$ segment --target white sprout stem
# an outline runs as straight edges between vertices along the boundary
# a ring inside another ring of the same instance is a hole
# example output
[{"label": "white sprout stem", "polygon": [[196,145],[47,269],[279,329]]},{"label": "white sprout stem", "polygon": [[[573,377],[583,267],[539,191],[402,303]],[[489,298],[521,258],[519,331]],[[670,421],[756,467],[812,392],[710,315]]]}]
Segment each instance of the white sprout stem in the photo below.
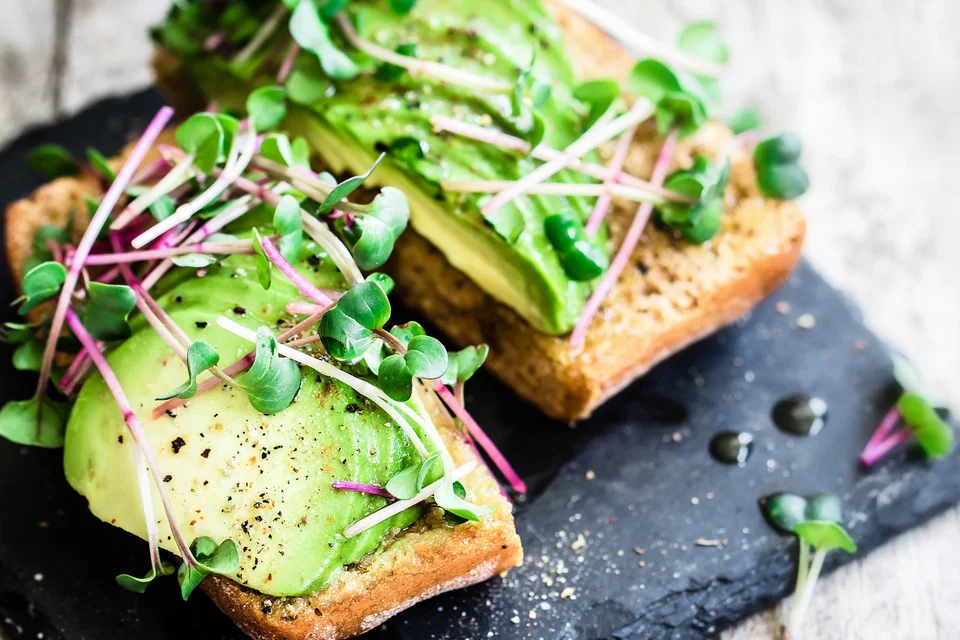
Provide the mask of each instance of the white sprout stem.
[{"label": "white sprout stem", "polygon": [[312,239],[324,250],[337,266],[351,286],[361,282],[363,278],[358,266],[349,251],[340,239],[324,224],[301,209],[302,213],[303,228]]},{"label": "white sprout stem", "polygon": [[426,486],[412,498],[404,500],[399,500],[355,522],[344,529],[343,535],[349,539],[419,503],[434,495],[443,483],[448,481],[453,482],[461,479],[476,469],[477,461],[473,460],[453,470],[450,474]]},{"label": "white sprout stem", "polygon": [[[525,193],[535,195],[554,195],[576,197],[610,197],[615,196],[635,202],[650,202],[654,204],[662,204],[667,201],[664,196],[656,192],[619,184],[552,183],[540,183],[525,189]],[[515,183],[507,180],[449,180],[441,182],[441,187],[447,192],[472,193],[501,193]]]},{"label": "white sprout stem", "polygon": [[370,56],[405,69],[413,75],[422,75],[431,77],[448,84],[467,87],[482,92],[501,94],[510,93],[514,88],[514,83],[478,75],[439,63],[400,54],[363,39],[356,32],[346,15],[341,12],[335,17],[348,42],[356,48]]},{"label": "white sprout stem", "polygon": [[142,233],[131,242],[132,247],[139,249],[155,239],[168,230],[188,220],[201,209],[209,204],[222,194],[224,190],[240,176],[249,164],[257,148],[257,136],[251,125],[247,131],[242,150],[238,157],[235,152],[239,147],[239,141],[235,139],[232,145],[230,156],[224,169],[209,188],[189,202],[182,205],[170,216]]},{"label": "white sprout stem", "polygon": [[[431,122],[436,132],[447,131],[456,135],[483,142],[505,149],[519,152],[543,161],[550,161],[562,155],[561,151],[541,144],[531,150],[529,143],[521,139],[491,128],[476,125],[446,116],[432,116]],[[661,194],[669,200],[694,204],[693,200],[671,191],[664,189],[623,171],[614,171],[609,167],[580,160],[571,161],[567,168],[604,181],[609,180]]]},{"label": "white sprout stem", "polygon": [[496,195],[480,209],[483,214],[488,215],[540,183],[567,167],[571,162],[651,116],[654,111],[654,104],[645,98],[637,98],[640,105],[609,122],[598,127],[592,127],[557,156],[524,176]]},{"label": "white sprout stem", "polygon": [[795,598],[786,628],[785,637],[795,637],[801,626],[803,619],[811,601],[818,578],[822,568],[827,551],[826,547],[820,547],[814,554],[809,571],[803,585]]},{"label": "white sprout stem", "polygon": [[561,0],[561,2],[604,31],[622,44],[636,56],[650,56],[687,69],[701,75],[716,77],[724,73],[725,66],[689,53],[677,47],[663,43],[631,26],[623,17],[615,14],[590,0]]},{"label": "white sprout stem", "polygon": [[85,263],[87,265],[103,265],[154,260],[178,255],[194,253],[217,254],[225,255],[251,253],[253,252],[253,246],[251,241],[232,241],[230,242],[215,242],[184,245],[166,248],[108,254],[98,254],[89,256]]},{"label": "white sprout stem", "polygon": [[[614,186],[616,179],[616,175],[620,173],[622,169],[638,127],[634,125],[623,134],[616,144],[613,155],[609,164],[610,173],[604,180],[604,186],[609,188]],[[585,226],[586,233],[593,235],[598,231],[612,203],[612,190],[600,195],[590,216]],[[633,108],[637,108],[635,103]]]},{"label": "white sprout stem", "polygon": [[[353,376],[328,363],[291,348],[283,344],[278,343],[277,348],[279,353],[306,366],[312,368],[323,375],[336,379],[350,387],[379,406],[395,421],[414,447],[422,459],[426,458],[429,454],[417,433],[396,410],[389,399],[380,389],[369,383]],[[256,342],[256,334],[252,331],[227,318],[221,316],[217,318],[218,325],[234,334],[254,343]]]},{"label": "white sprout stem", "polygon": [[46,387],[56,348],[70,303],[86,258],[89,254],[103,226],[125,190],[137,168],[161,132],[173,115],[173,109],[165,106],[160,109],[148,126],[130,154],[102,199],[95,213],[91,219],[74,255],[74,261],[66,275],[53,316],[39,375],[37,397],[41,397]]},{"label": "white sprout stem", "polygon": [[169,172],[147,191],[137,197],[125,207],[110,226],[110,230],[119,230],[125,227],[138,215],[142,213],[162,196],[179,187],[194,175],[192,164],[194,159],[194,154],[189,154],[172,168]]},{"label": "white sprout stem", "polygon": [[[571,348],[579,348],[583,343],[589,325],[624,270],[641,238],[647,223],[653,211],[653,203],[645,202],[639,206],[621,245],[603,276],[588,300],[570,337]],[[665,180],[678,135],[677,130],[673,129],[664,141],[653,170],[652,180],[653,184],[662,184]]]},{"label": "white sprout stem", "polygon": [[254,55],[260,48],[270,37],[286,16],[288,12],[285,4],[281,3],[270,15],[267,19],[241,51],[236,54],[232,61],[235,63],[240,63],[244,62]]},{"label": "white sprout stem", "polygon": [[138,485],[143,510],[151,560],[151,564],[155,572],[159,573],[161,564],[159,552],[159,541],[158,529],[153,507],[152,494],[146,462],[142,453],[138,447],[134,447],[134,462],[137,468]]},{"label": "white sprout stem", "polygon": [[805,540],[799,538],[798,568],[795,586],[795,590],[798,591],[802,588],[807,578],[810,562],[809,558],[810,544]]},{"label": "white sprout stem", "polygon": [[[437,451],[441,453],[441,459],[445,476],[449,476],[452,471],[454,462],[440,434],[432,420],[429,417],[421,415],[411,409],[403,403],[391,400],[394,406],[404,413],[418,425],[427,435],[432,442]],[[423,410],[423,405],[418,396],[418,403]]]},{"label": "white sprout stem", "polygon": [[74,312],[68,308],[65,314],[65,318],[71,329],[89,353],[121,411],[128,430],[136,446],[143,455],[160,495],[171,532],[184,561],[193,564],[195,561],[177,525],[171,502],[165,489],[163,480],[160,474],[158,462],[154,454],[149,441],[136,415],[133,411],[120,383],[105,357],[96,347],[96,342],[87,331]]}]

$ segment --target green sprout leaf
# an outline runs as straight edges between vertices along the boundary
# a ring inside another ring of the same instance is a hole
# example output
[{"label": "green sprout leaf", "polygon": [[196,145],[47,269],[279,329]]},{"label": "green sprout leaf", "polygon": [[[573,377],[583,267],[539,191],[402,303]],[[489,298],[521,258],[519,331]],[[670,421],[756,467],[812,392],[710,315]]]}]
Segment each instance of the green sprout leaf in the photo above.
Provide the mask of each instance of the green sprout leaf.
[{"label": "green sprout leaf", "polygon": [[0,342],[10,344],[21,344],[31,340],[34,338],[33,326],[25,323],[5,322],[0,329]]},{"label": "green sprout leaf", "polygon": [[289,31],[291,36],[303,50],[311,52],[317,57],[324,72],[329,77],[339,80],[346,80],[354,78],[358,73],[358,68],[352,60],[332,42],[327,24],[322,19],[314,0],[301,0],[293,11],[289,21]]},{"label": "green sprout leaf", "polygon": [[27,164],[35,171],[42,174],[51,179],[76,175],[78,171],[78,166],[67,150],[63,146],[54,144],[44,144],[33,148],[27,157]]},{"label": "green sprout leaf", "polygon": [[395,285],[394,281],[391,277],[383,273],[375,272],[368,275],[366,279],[368,281],[377,284],[384,292],[388,296],[393,290]]},{"label": "green sprout leaf", "polygon": [[161,562],[158,572],[157,567],[151,567],[150,571],[143,577],[138,577],[127,574],[121,574],[116,577],[116,581],[119,586],[129,591],[137,593],[144,593],[148,587],[156,578],[173,574],[177,571],[172,564],[165,562]]},{"label": "green sprout leaf", "polygon": [[425,335],[413,337],[408,344],[405,356],[407,365],[416,377],[429,380],[440,378],[446,370],[448,362],[448,355],[446,349],[439,340]]},{"label": "green sprout leaf", "polygon": [[688,73],[674,70],[658,60],[646,59],[638,62],[631,73],[627,83],[628,90],[635,95],[647,97],[656,107],[656,119],[659,131],[664,134],[672,128],[677,127],[680,135],[685,136],[697,130],[707,119],[707,95],[703,86],[696,77]]},{"label": "green sprout leaf", "polygon": [[273,133],[265,136],[262,141],[259,153],[262,157],[284,165],[290,167],[310,168],[309,160],[310,152],[308,144],[304,138],[296,138],[292,143],[288,137],[282,134]]},{"label": "green sprout leaf", "polygon": [[136,295],[132,289],[125,285],[114,285],[94,282],[88,284],[88,301],[80,315],[81,321],[93,337],[99,340],[106,341],[124,340],[132,334],[128,322],[128,317],[136,303]]},{"label": "green sprout leaf", "polygon": [[821,493],[803,496],[792,493],[780,493],[761,499],[761,505],[768,519],[775,529],[783,533],[790,534],[794,533],[794,526],[801,522],[812,520],[838,522],[842,519],[843,505],[839,497],[833,494]]},{"label": "green sprout leaf", "polygon": [[601,275],[610,264],[606,252],[596,244],[585,232],[579,219],[571,211],[566,210],[560,213],[551,215],[544,221],[544,230],[548,240],[557,252],[561,265],[568,277],[576,281],[585,281],[592,280]]},{"label": "green sprout leaf", "polygon": [[249,370],[238,379],[239,388],[246,394],[253,408],[265,414],[276,414],[290,406],[299,392],[302,382],[302,375],[299,367],[295,361],[279,356],[276,339],[267,327],[259,327],[256,334],[255,361]]},{"label": "green sprout leaf", "polygon": [[[384,63],[377,69],[377,78],[384,82],[393,82],[399,80],[406,72],[406,68],[389,63]],[[395,50],[396,53],[409,57],[416,57],[416,43],[410,42],[398,45]]]},{"label": "green sprout leaf", "polygon": [[394,12],[401,14],[405,14],[412,10],[416,3],[416,0],[389,0],[389,3]]},{"label": "green sprout leaf", "polygon": [[406,402],[412,397],[412,383],[414,376],[403,355],[393,354],[383,359],[378,368],[378,383],[380,388],[391,398],[399,402]]},{"label": "green sprout leaf", "polygon": [[[715,24],[710,21],[696,21],[687,25],[682,32],[678,40],[679,48],[696,56],[722,65],[727,63],[729,59],[729,49],[720,36]],[[711,106],[717,105],[720,101],[719,79],[712,77],[696,75],[707,103]]]},{"label": "green sprout leaf", "polygon": [[431,379],[440,378],[446,370],[448,358],[446,350],[440,342],[434,338],[424,335],[422,327],[416,323],[410,323],[402,328],[396,328],[392,331],[399,341],[406,343],[406,354],[393,354],[381,360],[377,372],[379,385],[384,392],[394,400],[405,402],[412,396],[412,378]]},{"label": "green sprout leaf", "polygon": [[850,553],[855,553],[857,548],[855,543],[843,527],[835,522],[829,521],[808,520],[794,524],[793,529],[800,539],[805,541],[818,550],[828,550],[841,549]]},{"label": "green sprout leaf", "polygon": [[754,164],[757,174],[758,187],[763,195],[770,198],[790,200],[797,198],[804,194],[809,186],[809,177],[798,162],[802,151],[802,142],[797,134],[785,133],[759,143],[754,152]]},{"label": "green sprout leaf", "polygon": [[352,254],[357,264],[361,269],[368,270],[379,268],[386,263],[394,248],[396,239],[391,229],[375,217],[369,217],[357,220],[356,224],[360,232],[360,237],[352,247]]},{"label": "green sprout leaf", "polygon": [[12,359],[12,363],[15,369],[23,371],[40,371],[42,363],[45,345],[42,341],[31,339],[21,343],[14,352]]},{"label": "green sprout leaf", "polygon": [[59,448],[63,446],[66,421],[69,411],[69,405],[44,398],[40,402],[36,397],[28,400],[7,402],[0,410],[0,436],[18,444],[48,448]]},{"label": "green sprout leaf", "polygon": [[912,393],[904,393],[898,401],[898,407],[904,420],[927,455],[935,458],[942,457],[949,453],[953,447],[953,429],[942,420],[933,406],[922,396]]},{"label": "green sprout leaf", "polygon": [[459,495],[455,486],[459,482],[445,482],[440,485],[434,496],[435,503],[448,512],[467,520],[478,521],[483,517],[493,512],[493,508],[473,504],[464,499],[465,493],[461,484]]},{"label": "green sprout leaf", "polygon": [[689,242],[702,243],[712,238],[719,229],[720,223],[724,210],[724,192],[730,177],[730,166],[727,160],[712,163],[702,156],[698,156],[690,169],[680,170],[670,175],[664,183],[664,187],[697,201],[692,205],[675,202],[668,202],[657,206],[662,222],[679,230]]},{"label": "green sprout leaf", "polygon": [[740,134],[749,131],[759,129],[762,125],[762,117],[758,109],[749,106],[742,109],[729,119],[728,124],[734,134]]},{"label": "green sprout leaf", "polygon": [[209,113],[199,113],[190,117],[176,129],[175,136],[178,144],[187,154],[195,154],[194,164],[205,173],[210,173],[224,154],[227,140],[227,133],[224,129],[224,119]]},{"label": "green sprout leaf", "polygon": [[25,315],[42,303],[58,294],[65,280],[67,272],[65,267],[59,263],[50,261],[39,264],[31,269],[24,275],[21,287],[23,292],[23,301],[17,312],[21,315]]},{"label": "green sprout leaf", "polygon": [[621,95],[621,89],[619,83],[611,79],[598,79],[584,82],[574,88],[573,97],[588,106],[587,127],[591,126],[619,100]]},{"label": "green sprout leaf", "polygon": [[444,384],[451,385],[468,381],[480,368],[487,358],[489,351],[489,346],[485,344],[475,346],[469,346],[459,351],[448,353],[448,366],[441,379]]},{"label": "green sprout leaf", "polygon": [[100,152],[96,149],[91,147],[86,150],[87,160],[94,172],[101,176],[105,182],[110,183],[114,181],[116,177],[115,173],[109,165],[108,159]]},{"label": "green sprout leaf", "polygon": [[182,399],[192,398],[197,393],[197,376],[201,373],[216,365],[219,361],[219,355],[213,346],[201,340],[197,340],[190,345],[187,351],[187,358],[188,380],[169,392],[156,398],[158,400],[166,400],[176,397]]},{"label": "green sprout leaf", "polygon": [[386,490],[398,499],[411,499],[427,485],[439,479],[442,473],[442,465],[439,466],[441,453],[435,452],[423,460],[423,462],[406,468],[392,477],[386,486]]},{"label": "green sprout leaf", "polygon": [[72,213],[70,218],[63,227],[47,223],[40,226],[34,234],[32,245],[32,254],[23,262],[22,271],[26,273],[40,264],[55,259],[48,243],[53,242],[61,245],[69,242],[72,233],[73,219]]},{"label": "green sprout leaf", "polygon": [[379,284],[371,281],[364,281],[354,286],[339,299],[336,305],[323,315],[318,332],[325,350],[334,358],[346,361],[355,361],[362,357],[373,342],[373,331],[380,329],[390,317],[391,307],[386,294]]},{"label": "green sprout leaf", "polygon": [[230,539],[225,539],[218,547],[213,539],[206,537],[199,537],[191,544],[190,549],[198,564],[193,566],[186,562],[180,565],[178,572],[178,579],[181,589],[182,596],[185,602],[194,590],[207,575],[214,574],[229,576],[235,573],[239,567],[239,551],[235,542]]},{"label": "green sprout leaf", "polygon": [[277,127],[287,115],[286,90],[281,86],[267,86],[254,90],[248,97],[246,103],[246,109],[255,131],[266,131]]},{"label": "green sprout leaf", "polygon": [[333,211],[342,200],[346,198],[363,184],[363,183],[376,169],[386,154],[381,154],[374,163],[365,173],[358,176],[353,176],[340,183],[330,192],[317,209],[317,214],[321,215]]},{"label": "green sprout leaf", "polygon": [[367,329],[373,331],[382,328],[389,319],[391,312],[389,300],[381,287],[374,283],[365,281],[354,286],[339,299],[335,307]]},{"label": "green sprout leaf", "polygon": [[302,220],[300,204],[293,196],[285,195],[281,199],[275,211],[273,222],[274,227],[279,237],[277,244],[278,250],[288,262],[295,262],[299,256],[302,244],[303,233],[302,228]]},{"label": "green sprout leaf", "polygon": [[[163,194],[152,203],[149,207],[150,212],[158,222],[163,220],[172,215],[176,207],[176,203],[174,199],[167,194]],[[139,196],[148,191],[150,187],[140,186],[131,186],[126,189],[126,192],[133,197]]]},{"label": "green sprout leaf", "polygon": [[406,349],[412,339],[418,336],[425,336],[426,332],[420,323],[415,321],[411,321],[400,325],[395,325],[390,331]]}]

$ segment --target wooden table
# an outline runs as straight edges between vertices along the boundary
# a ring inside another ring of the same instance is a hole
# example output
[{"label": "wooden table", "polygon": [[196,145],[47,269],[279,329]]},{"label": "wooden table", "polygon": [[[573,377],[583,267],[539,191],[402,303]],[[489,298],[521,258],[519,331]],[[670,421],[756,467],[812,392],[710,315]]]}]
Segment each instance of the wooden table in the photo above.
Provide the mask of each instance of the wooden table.
[{"label": "wooden table", "polygon": [[[717,19],[733,48],[731,71],[723,84],[730,113],[746,103],[761,108],[771,131],[789,127],[801,133],[806,143],[805,161],[814,185],[804,202],[811,222],[806,255],[829,280],[850,294],[877,332],[915,358],[958,407],[960,403],[960,378],[954,374],[960,359],[960,248],[960,206],[954,198],[960,129],[956,119],[960,85],[960,5],[952,0],[928,0],[924,2],[809,0],[800,1],[730,0],[719,4],[705,0],[605,0],[605,4],[648,33],[669,39],[690,19],[706,17]],[[170,0],[0,0],[0,143],[28,126],[71,112],[103,96],[127,92],[150,84],[148,26],[159,21]],[[869,638],[954,639],[960,636],[960,574],[956,548],[960,547],[960,507],[899,538],[875,553],[836,572],[818,590],[803,638]],[[732,640],[774,637],[785,606],[750,619],[723,637]]]}]

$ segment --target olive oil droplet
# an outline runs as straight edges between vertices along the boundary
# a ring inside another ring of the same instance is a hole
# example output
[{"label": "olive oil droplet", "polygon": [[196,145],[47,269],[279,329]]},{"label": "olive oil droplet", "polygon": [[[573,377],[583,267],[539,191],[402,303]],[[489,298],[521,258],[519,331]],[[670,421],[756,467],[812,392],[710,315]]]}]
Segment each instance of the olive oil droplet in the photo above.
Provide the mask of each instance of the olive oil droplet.
[{"label": "olive oil droplet", "polygon": [[827,404],[822,398],[798,394],[781,399],[774,407],[772,413],[773,422],[781,430],[791,434],[805,436],[813,436],[820,432],[824,426],[827,418]]},{"label": "olive oil droplet", "polygon": [[725,431],[716,434],[710,441],[709,449],[712,457],[719,462],[726,464],[736,464],[744,467],[752,452],[754,439],[751,434],[744,432]]}]

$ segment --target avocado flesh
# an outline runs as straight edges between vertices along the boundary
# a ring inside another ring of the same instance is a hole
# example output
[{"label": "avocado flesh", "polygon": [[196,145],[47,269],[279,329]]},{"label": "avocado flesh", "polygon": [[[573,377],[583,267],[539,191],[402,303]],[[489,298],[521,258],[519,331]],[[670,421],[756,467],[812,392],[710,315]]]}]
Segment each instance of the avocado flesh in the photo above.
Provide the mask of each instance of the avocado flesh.
[{"label": "avocado flesh", "polygon": [[[410,509],[350,540],[342,536],[344,527],[386,505],[384,498],[330,488],[337,479],[384,485],[392,475],[418,460],[413,448],[384,412],[337,381],[322,379],[311,369],[303,368],[303,385],[293,405],[279,414],[266,416],[253,409],[245,396],[222,385],[195,397],[174,417],[150,418],[158,396],[186,380],[186,368],[152,329],[143,325],[108,357],[152,445],[181,529],[188,542],[199,536],[234,540],[240,548],[240,567],[233,579],[259,592],[275,596],[302,595],[320,590],[340,568],[376,550],[390,531],[410,525],[422,514],[418,507]],[[88,500],[90,510],[99,518],[145,539],[144,519],[137,486],[133,444],[119,410],[101,377],[95,373],[85,384],[74,405],[67,428],[63,465],[69,483]],[[216,317],[222,314],[252,329],[264,325],[276,328],[286,303],[296,297],[296,289],[274,269],[272,288],[265,292],[258,283],[253,257],[237,255],[210,269],[204,278],[194,277],[192,270],[179,269],[159,302],[192,339],[203,339],[218,349],[224,367],[248,353],[254,345],[216,326]],[[340,286],[341,280],[329,260],[314,268],[302,260],[297,267],[319,286]],[[160,543],[164,548],[177,554],[157,492],[154,488],[155,519],[160,523]]]},{"label": "avocado flesh", "polygon": [[[441,180],[516,180],[539,166],[539,161],[458,136],[434,133],[430,118],[439,114],[486,126],[491,124],[518,135],[508,95],[479,95],[472,89],[429,81],[406,73],[388,81],[374,74],[379,62],[350,51],[366,72],[351,81],[327,82],[314,56],[301,53],[288,86],[290,100],[299,105],[283,125],[291,134],[302,135],[331,168],[357,174],[367,170],[380,150],[388,150],[387,159],[371,180],[403,189],[412,203],[411,225],[447,256],[448,261],[495,298],[514,309],[536,329],[555,336],[572,330],[590,292],[590,284],[569,280],[543,230],[545,218],[566,208],[585,220],[593,205],[588,199],[553,196],[521,196],[485,220],[479,210],[487,195],[446,193],[440,187]],[[416,42],[416,56],[489,77],[514,78],[528,64],[535,46],[538,51],[533,75],[552,87],[552,95],[542,112],[546,126],[545,144],[558,148],[568,146],[583,130],[571,93],[575,77],[564,52],[560,32],[538,0],[513,0],[485,3],[481,12],[474,0],[419,0],[408,15],[396,15],[386,2],[354,2],[349,6],[361,37],[390,49],[407,42]],[[272,75],[251,73],[264,61],[258,60],[240,70],[217,57],[186,57],[186,68],[202,92],[220,105],[243,109],[246,94],[253,86],[276,83]],[[412,141],[422,143],[423,157],[411,157],[397,148]],[[584,181],[588,179],[565,170],[549,181]],[[522,220],[522,230],[514,237],[509,221]],[[605,230],[597,238],[605,243]]]}]

